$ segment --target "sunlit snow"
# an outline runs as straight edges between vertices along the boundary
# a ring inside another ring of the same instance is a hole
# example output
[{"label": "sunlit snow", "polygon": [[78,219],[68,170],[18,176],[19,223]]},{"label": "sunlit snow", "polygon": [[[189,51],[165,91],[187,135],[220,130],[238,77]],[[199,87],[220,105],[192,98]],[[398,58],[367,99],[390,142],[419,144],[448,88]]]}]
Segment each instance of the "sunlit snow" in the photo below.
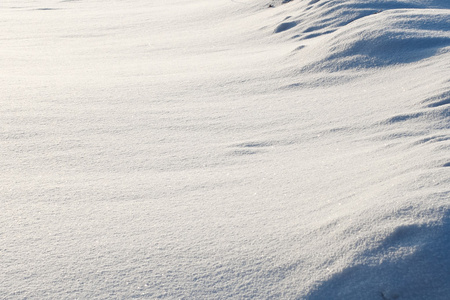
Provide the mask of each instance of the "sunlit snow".
[{"label": "sunlit snow", "polygon": [[450,0],[294,0],[290,1],[228,0],[1,0],[0,11],[0,299],[358,299],[450,299]]}]

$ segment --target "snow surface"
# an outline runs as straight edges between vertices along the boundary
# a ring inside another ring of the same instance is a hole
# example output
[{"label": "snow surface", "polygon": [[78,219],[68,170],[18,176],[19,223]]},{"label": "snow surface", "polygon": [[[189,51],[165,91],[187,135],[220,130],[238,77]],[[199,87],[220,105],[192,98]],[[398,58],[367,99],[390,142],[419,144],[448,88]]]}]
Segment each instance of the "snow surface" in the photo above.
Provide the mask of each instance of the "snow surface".
[{"label": "snow surface", "polygon": [[235,0],[64,0],[2,0],[0,4],[0,199],[0,299],[347,299],[450,299],[450,0],[307,0],[279,1]]}]

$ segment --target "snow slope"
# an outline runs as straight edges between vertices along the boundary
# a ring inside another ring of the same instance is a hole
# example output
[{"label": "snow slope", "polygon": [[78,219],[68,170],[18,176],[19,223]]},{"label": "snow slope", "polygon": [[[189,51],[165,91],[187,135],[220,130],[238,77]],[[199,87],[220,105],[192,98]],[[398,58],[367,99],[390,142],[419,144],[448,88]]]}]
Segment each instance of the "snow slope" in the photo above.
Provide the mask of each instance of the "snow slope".
[{"label": "snow slope", "polygon": [[103,1],[7,0],[0,2],[0,170],[0,299],[246,299],[447,299],[450,294],[450,171],[450,3],[445,0],[378,1],[372,0],[315,0],[271,1],[237,0],[151,0]]}]

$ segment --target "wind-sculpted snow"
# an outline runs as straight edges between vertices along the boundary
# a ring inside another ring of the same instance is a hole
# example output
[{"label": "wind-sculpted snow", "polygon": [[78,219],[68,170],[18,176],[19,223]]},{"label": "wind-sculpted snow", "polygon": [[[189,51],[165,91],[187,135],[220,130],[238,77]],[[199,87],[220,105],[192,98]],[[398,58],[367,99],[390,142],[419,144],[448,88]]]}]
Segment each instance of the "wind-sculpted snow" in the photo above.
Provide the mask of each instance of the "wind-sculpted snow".
[{"label": "wind-sculpted snow", "polygon": [[[310,47],[301,47],[302,51],[298,53],[298,57],[303,60],[305,56],[313,58],[313,62],[307,64],[303,70],[307,71],[313,69],[339,70],[353,68],[360,68],[381,67],[393,64],[408,63],[449,51],[450,43],[450,12],[446,9],[428,9],[432,8],[450,8],[450,4],[437,1],[433,3],[414,1],[314,1],[307,5],[303,2],[299,2],[299,6],[292,10],[302,12],[288,17],[276,27],[273,33],[279,33],[294,28],[287,33],[289,37]],[[305,40],[322,37],[318,42],[307,43]]]},{"label": "wind-sculpted snow", "polygon": [[290,33],[289,37],[300,40],[304,40],[330,33],[350,23],[368,16],[391,10],[397,10],[450,9],[450,4],[446,1],[371,1],[349,0],[314,0],[310,1],[294,1],[284,6],[277,8],[281,10],[277,14],[286,15],[290,23],[294,23],[299,26]]},{"label": "wind-sculpted snow", "polygon": [[[450,292],[448,284],[450,277],[448,270],[450,264],[449,257],[445,254],[450,241],[448,234],[450,230],[448,223],[449,219],[447,214],[441,224],[399,226],[375,249],[364,252],[361,256],[356,258],[357,263],[336,274],[305,298],[310,299],[446,299]],[[450,194],[448,193],[440,196],[448,198]]]},{"label": "wind-sculpted snow", "polygon": [[357,20],[332,34],[327,41],[319,46],[320,50],[325,48],[323,59],[310,65],[306,68],[324,68],[334,70],[353,68],[381,67],[396,64],[409,63],[450,51],[450,12],[411,10],[392,10]]},{"label": "wind-sculpted snow", "polygon": [[450,266],[449,242],[450,168],[450,1],[433,0],[398,1],[316,0],[266,1],[240,0],[19,1],[7,0],[0,3],[0,171],[0,299],[371,299],[448,299]]}]

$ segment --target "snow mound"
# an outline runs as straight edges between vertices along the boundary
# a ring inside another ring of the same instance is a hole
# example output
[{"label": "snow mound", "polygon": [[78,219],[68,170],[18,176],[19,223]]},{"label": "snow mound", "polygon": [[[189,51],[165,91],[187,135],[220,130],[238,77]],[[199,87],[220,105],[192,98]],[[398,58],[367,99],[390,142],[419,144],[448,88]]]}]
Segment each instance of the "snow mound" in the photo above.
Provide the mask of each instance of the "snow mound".
[{"label": "snow mound", "polygon": [[[355,257],[356,263],[335,274],[331,278],[320,285],[304,298],[308,299],[433,299],[446,299],[450,292],[450,275],[449,271],[450,265],[450,258],[447,254],[450,243],[450,217],[447,213],[439,223],[423,225],[416,224],[397,227],[375,248],[363,252]],[[440,196],[448,198],[450,194],[448,193]]]},{"label": "snow mound", "polygon": [[294,1],[290,2],[286,5],[278,7],[276,16],[287,15],[290,21],[298,25],[297,29],[290,32],[289,37],[298,40],[305,40],[333,32],[342,27],[350,23],[365,17],[385,11],[391,10],[410,9],[450,9],[450,4],[444,0],[439,0],[431,1],[427,0],[407,1],[392,0],[390,1],[372,1],[350,0],[313,0],[309,1]]},{"label": "snow mound", "polygon": [[335,71],[340,69],[382,67],[391,65],[415,62],[439,54],[450,52],[450,12],[446,12],[422,10],[391,10],[362,18],[347,25],[330,35],[325,42],[313,47],[313,51],[321,51],[324,58],[307,66],[306,69],[326,69]]},{"label": "snow mound", "polygon": [[438,54],[448,52],[450,44],[450,25],[448,21],[450,17],[450,4],[445,1],[350,1],[316,1],[291,3],[279,9],[277,15],[284,15],[285,19],[274,27],[273,33],[280,34],[284,37],[301,42],[296,52],[304,71],[321,70],[337,71],[341,69],[383,67],[395,64],[414,62]]}]

